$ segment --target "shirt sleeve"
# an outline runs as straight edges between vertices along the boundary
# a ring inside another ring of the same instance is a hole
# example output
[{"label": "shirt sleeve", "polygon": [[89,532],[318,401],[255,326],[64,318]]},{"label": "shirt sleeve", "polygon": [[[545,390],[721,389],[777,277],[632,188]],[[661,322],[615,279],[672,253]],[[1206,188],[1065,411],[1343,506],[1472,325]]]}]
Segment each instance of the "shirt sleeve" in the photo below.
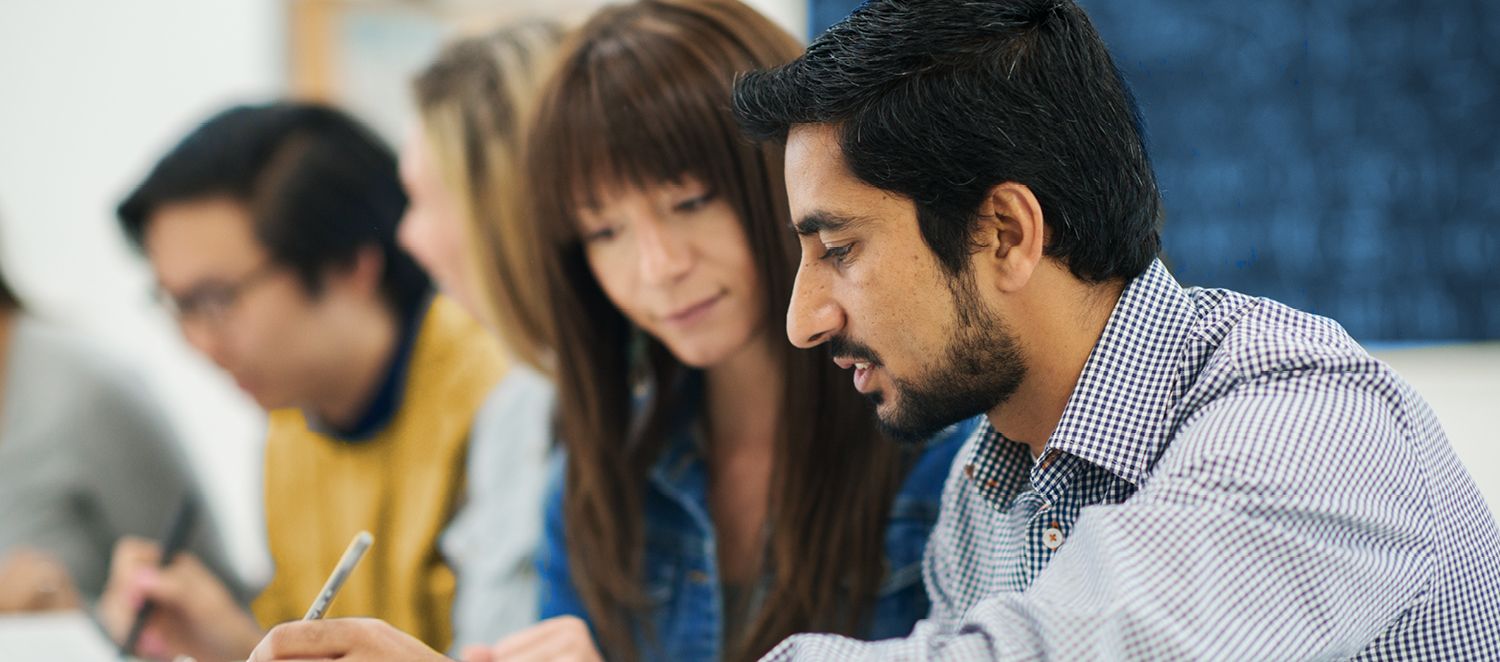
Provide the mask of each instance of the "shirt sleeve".
[{"label": "shirt sleeve", "polygon": [[1324,375],[1258,381],[1200,408],[1183,425],[1141,489],[1124,504],[1086,507],[1063,547],[1025,592],[994,595],[978,602],[948,628],[926,620],[906,639],[867,643],[826,635],[794,636],[767,655],[766,660],[1104,660],[1225,659],[1332,660],[1352,657],[1383,632],[1420,594],[1433,572],[1430,502],[1418,455],[1392,402],[1375,392],[1339,385],[1340,375]]}]

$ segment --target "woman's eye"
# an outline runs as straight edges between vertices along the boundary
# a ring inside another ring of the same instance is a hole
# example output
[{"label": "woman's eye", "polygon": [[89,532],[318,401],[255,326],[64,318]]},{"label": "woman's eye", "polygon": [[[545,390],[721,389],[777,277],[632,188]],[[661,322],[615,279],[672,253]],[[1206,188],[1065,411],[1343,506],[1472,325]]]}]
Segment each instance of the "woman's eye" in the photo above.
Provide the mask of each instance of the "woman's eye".
[{"label": "woman's eye", "polygon": [[689,213],[699,211],[708,205],[714,197],[714,193],[711,192],[682,201],[674,205],[674,210],[680,213]]},{"label": "woman's eye", "polygon": [[617,236],[618,232],[617,228],[613,226],[609,226],[588,232],[582,237],[585,244],[589,244],[605,242],[610,240]]},{"label": "woman's eye", "polygon": [[830,246],[826,248],[826,252],[822,255],[820,259],[825,260],[832,258],[838,263],[842,263],[844,257],[847,256],[853,245],[851,244],[840,246]]}]

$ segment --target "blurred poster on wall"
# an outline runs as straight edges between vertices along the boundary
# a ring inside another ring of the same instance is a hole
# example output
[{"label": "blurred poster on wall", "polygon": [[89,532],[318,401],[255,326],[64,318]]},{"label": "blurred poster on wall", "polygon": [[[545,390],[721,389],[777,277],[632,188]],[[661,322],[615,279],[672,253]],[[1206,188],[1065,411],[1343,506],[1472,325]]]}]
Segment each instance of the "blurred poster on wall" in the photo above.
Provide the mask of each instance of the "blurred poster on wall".
[{"label": "blurred poster on wall", "polygon": [[[1227,288],[1265,297],[1336,320],[1361,342],[1390,344],[1500,339],[1500,121],[1494,109],[1500,98],[1500,14],[1492,0],[1351,0],[1242,2],[1238,0],[1081,0],[1142,105],[1151,153],[1168,212],[1162,240],[1174,274],[1185,284]],[[812,29],[820,32],[863,3],[859,0],[811,0]]]},{"label": "blurred poster on wall", "polygon": [[331,103],[359,117],[395,145],[415,115],[410,92],[411,79],[433,58],[448,39],[485,31],[512,21],[530,18],[549,18],[575,26],[606,0],[512,0],[481,2],[469,0],[288,0],[288,53],[290,93],[295,98]]}]

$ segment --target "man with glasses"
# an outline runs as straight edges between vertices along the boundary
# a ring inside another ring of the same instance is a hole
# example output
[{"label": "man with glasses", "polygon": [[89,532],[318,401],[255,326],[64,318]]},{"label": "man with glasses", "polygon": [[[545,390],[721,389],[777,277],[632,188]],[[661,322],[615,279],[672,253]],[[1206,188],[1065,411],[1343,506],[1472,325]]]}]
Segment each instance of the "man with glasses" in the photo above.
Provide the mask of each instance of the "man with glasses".
[{"label": "man with glasses", "polygon": [[271,583],[252,605],[253,619],[189,556],[156,573],[157,547],[139,540],[121,543],[101,611],[117,637],[123,638],[140,600],[150,597],[157,605],[140,652],[161,659],[184,653],[202,661],[245,658],[262,635],[261,627],[301,617],[350,539],[362,528],[372,531],[377,542],[343,589],[332,612],[379,616],[442,650],[449,644],[454,578],[443,563],[436,543],[461,494],[467,441],[473,418],[505,370],[499,344],[450,300],[433,294],[427,275],[396,245],[396,230],[406,206],[394,156],[371,132],[335,110],[301,103],[229,109],[206,122],[167,154],[118,209],[124,230],[150,261],[164,305],[173,312],[189,342],[232,375],[239,386],[270,412],[264,483],[267,531],[276,573]]}]

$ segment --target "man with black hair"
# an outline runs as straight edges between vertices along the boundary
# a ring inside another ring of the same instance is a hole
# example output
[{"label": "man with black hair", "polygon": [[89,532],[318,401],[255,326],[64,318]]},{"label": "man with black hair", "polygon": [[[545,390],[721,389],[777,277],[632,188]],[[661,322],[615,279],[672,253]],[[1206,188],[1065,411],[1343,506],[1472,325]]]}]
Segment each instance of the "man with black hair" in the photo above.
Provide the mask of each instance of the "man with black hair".
[{"label": "man with black hair", "polygon": [[928,1],[872,0],[813,42],[804,56],[780,68],[746,75],[735,86],[735,113],[752,139],[785,141],[789,201],[804,250],[786,326],[792,342],[803,347],[826,343],[893,436],[918,440],[950,422],[984,412],[988,418],[954,467],[924,566],[934,611],[907,639],[868,643],[826,635],[798,635],[771,653],[770,660],[1257,659],[1500,659],[1500,531],[1429,408],[1390,368],[1370,357],[1332,321],[1230,291],[1179,287],[1158,260],[1160,203],[1137,106],[1085,11],[1069,0]]},{"label": "man with black hair", "polygon": [[188,341],[234,377],[239,386],[270,412],[264,482],[267,532],[276,575],[253,604],[253,620],[190,558],[181,558],[159,573],[154,570],[160,551],[140,540],[120,543],[102,612],[117,637],[123,638],[139,602],[148,597],[157,605],[141,651],[164,660],[183,653],[203,661],[246,658],[267,626],[301,617],[350,540],[360,529],[373,532],[376,542],[333,604],[333,612],[383,617],[437,649],[448,647],[454,578],[440,556],[437,541],[460,499],[470,425],[506,367],[499,343],[451,300],[433,294],[426,275],[395,241],[406,205],[394,155],[373,133],[338,111],[306,103],[231,108],[207,121],[168,153],[118,209],[125,232],[150,260],[165,305],[174,313]]}]

